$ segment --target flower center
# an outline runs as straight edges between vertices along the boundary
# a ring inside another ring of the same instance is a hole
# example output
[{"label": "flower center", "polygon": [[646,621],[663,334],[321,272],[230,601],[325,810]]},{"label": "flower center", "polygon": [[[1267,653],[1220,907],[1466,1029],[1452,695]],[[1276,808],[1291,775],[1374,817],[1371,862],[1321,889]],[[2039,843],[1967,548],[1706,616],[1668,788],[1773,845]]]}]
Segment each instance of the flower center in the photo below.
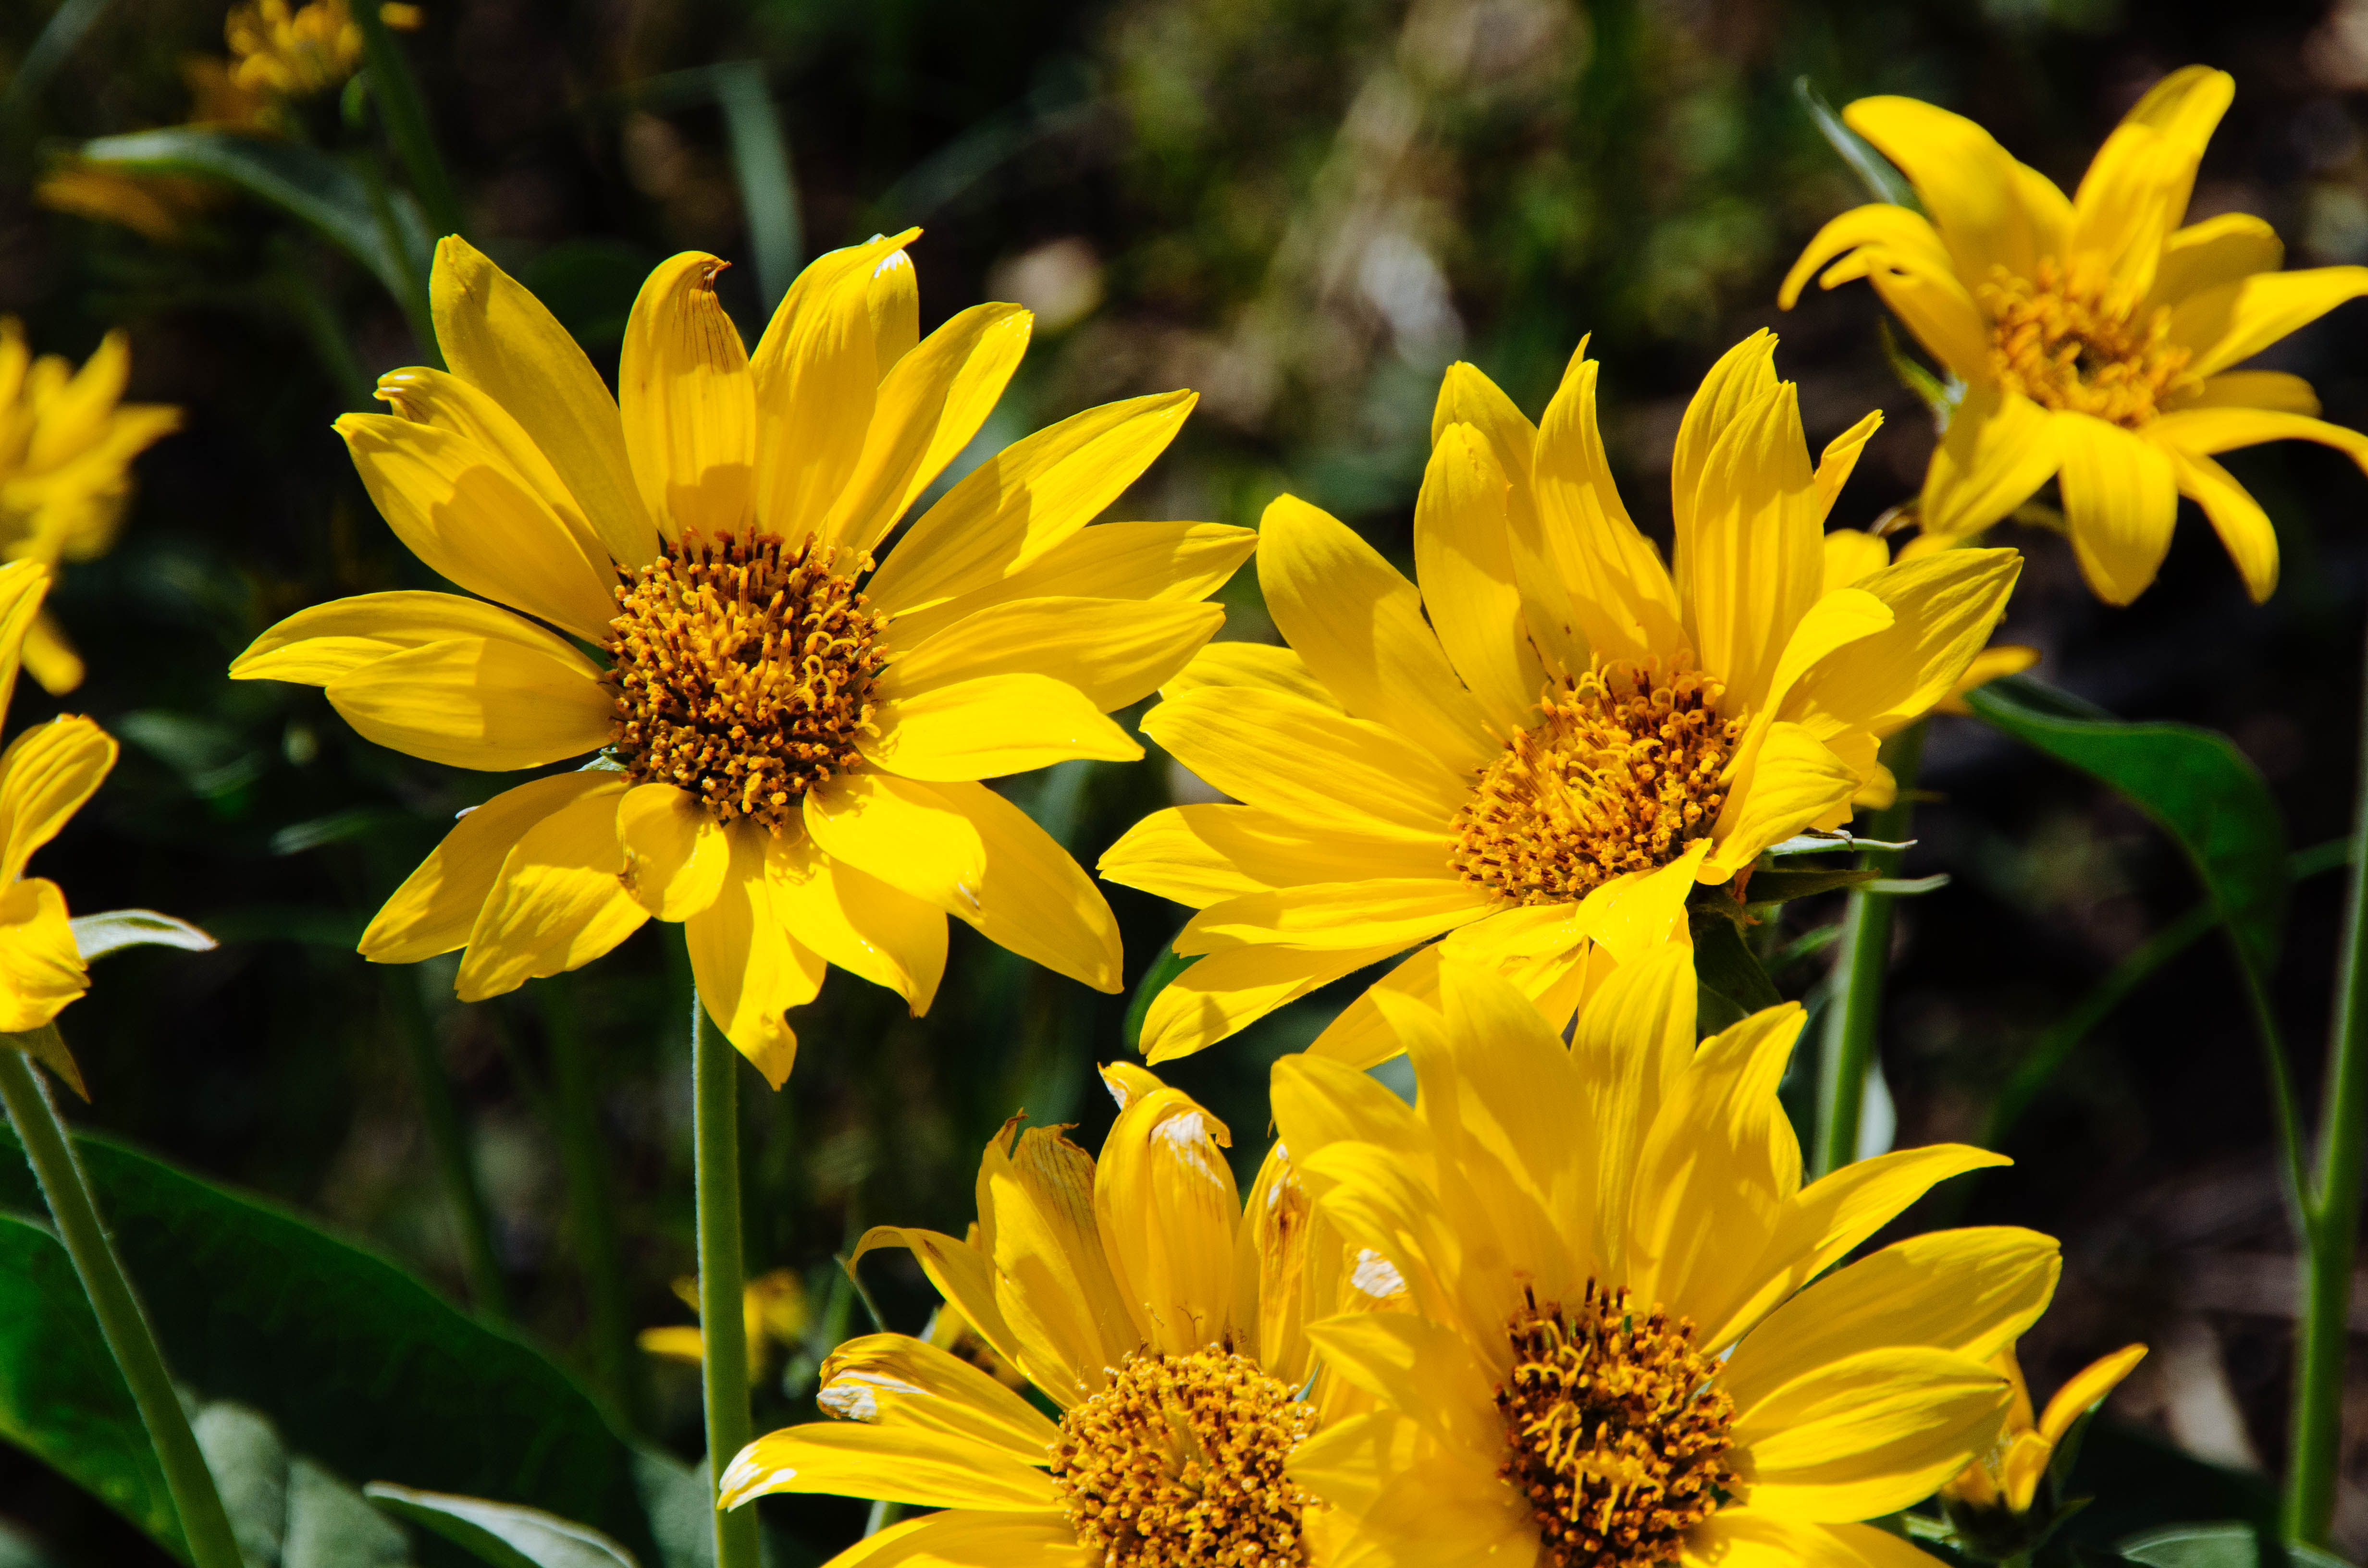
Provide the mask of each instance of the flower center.
[{"label": "flower center", "polygon": [[1691,1320],[1670,1324],[1662,1312],[1636,1312],[1625,1290],[1601,1291],[1590,1279],[1584,1299],[1569,1309],[1531,1299],[1508,1322],[1513,1369],[1496,1395],[1509,1451],[1499,1474],[1528,1498],[1546,1555],[1556,1568],[1644,1568],[1678,1560],[1686,1534],[1729,1498],[1736,1476],[1724,1460],[1734,1415],[1733,1400],[1712,1381],[1717,1362],[1692,1346]]},{"label": "flower center", "polygon": [[804,793],[856,764],[858,738],[871,730],[871,686],[883,660],[873,642],[883,618],[868,609],[854,578],[871,562],[854,556],[844,574],[833,572],[836,551],[807,538],[792,544],[768,533],[708,539],[689,528],[649,565],[620,574],[619,610],[605,645],[611,659],[616,720],[609,748],[634,783],[666,781],[694,794],[719,823],[751,816],[777,833],[797,818]]},{"label": "flower center", "polygon": [[1315,1428],[1314,1410],[1251,1360],[1212,1346],[1179,1357],[1139,1352],[1115,1371],[1110,1388],[1072,1407],[1061,1420],[1061,1439],[1052,1448],[1050,1469],[1068,1518],[1098,1568],[1258,1568],[1304,1563],[1301,1516],[1313,1498],[1284,1474],[1290,1452]]},{"label": "flower center", "polygon": [[2029,280],[1999,269],[1976,292],[1994,321],[1991,363],[2001,382],[2049,409],[2083,413],[2133,429],[2155,418],[2168,396],[2201,382],[2184,370],[2192,351],[2168,342],[2169,308],[2158,306],[2141,322],[2133,320],[2129,308],[2112,305],[2090,279],[2045,257]]},{"label": "flower center", "polygon": [[1720,683],[1681,667],[1664,678],[1653,665],[1605,663],[1543,697],[1540,722],[1516,735],[1486,770],[1452,825],[1458,840],[1450,859],[1465,882],[1525,905],[1572,901],[1626,871],[1655,869],[1677,858],[1687,843],[1712,831],[1725,796],[1721,776],[1744,723],[1719,716]]}]

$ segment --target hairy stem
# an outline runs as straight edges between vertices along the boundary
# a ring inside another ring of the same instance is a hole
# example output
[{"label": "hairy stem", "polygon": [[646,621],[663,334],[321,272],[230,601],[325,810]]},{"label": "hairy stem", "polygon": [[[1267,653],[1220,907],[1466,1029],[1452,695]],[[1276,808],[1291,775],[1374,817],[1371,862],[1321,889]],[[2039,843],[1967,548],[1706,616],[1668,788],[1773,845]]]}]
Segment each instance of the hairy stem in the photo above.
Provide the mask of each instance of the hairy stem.
[{"label": "hairy stem", "polygon": [[[743,1298],[744,1272],[736,1091],[737,1052],[709,1023],[694,988],[690,1021],[693,1051],[698,1274],[702,1345],[702,1386],[712,1498],[720,1475],[752,1437]],[[758,1568],[757,1520],[753,1509],[742,1508],[715,1513],[716,1568]]]}]

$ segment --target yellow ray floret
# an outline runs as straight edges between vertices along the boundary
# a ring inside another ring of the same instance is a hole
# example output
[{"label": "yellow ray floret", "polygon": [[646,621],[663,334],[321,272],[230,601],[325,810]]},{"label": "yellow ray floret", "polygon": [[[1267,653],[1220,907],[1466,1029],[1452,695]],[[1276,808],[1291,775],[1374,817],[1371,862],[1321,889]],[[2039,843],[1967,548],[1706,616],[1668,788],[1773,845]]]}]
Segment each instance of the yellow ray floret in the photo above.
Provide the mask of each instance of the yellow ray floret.
[{"label": "yellow ray floret", "polygon": [[[1890,564],[1883,549],[1831,551],[1824,519],[1877,420],[1871,415],[1810,461],[1793,387],[1775,375],[1773,336],[1762,332],[1724,356],[1691,403],[1672,463],[1676,539],[1671,568],[1628,517],[1596,429],[1596,365],[1579,351],[1537,427],[1472,366],[1452,366],[1441,389],[1416,517],[1413,583],[1343,524],[1289,495],[1265,513],[1258,578],[1285,648],[1213,644],[1167,683],[1144,731],[1234,803],[1177,807],[1144,819],[1101,858],[1103,876],[1196,907],[1175,949],[1198,960],[1159,993],[1144,1019],[1144,1047],[1153,1062],[1195,1051],[1333,980],[1417,948],[1383,984],[1405,995],[1433,996],[1441,953],[1493,965],[1558,1018],[1611,967],[1683,937],[1688,892],[1743,876],[1769,846],[1889,795],[1876,744],[1950,695],[2002,610],[2020,565],[2013,551],[1967,549]],[[1387,1041],[1370,1000],[1356,1002],[1315,1049],[1361,1064]]]},{"label": "yellow ray floret", "polygon": [[872,1554],[1015,1568],[1050,1559],[1111,1568],[1302,1564],[1329,1561],[1326,1517],[1286,1472],[1295,1450],[1370,1402],[1317,1370],[1305,1324],[1344,1312],[1381,1312],[1403,1304],[1395,1274],[1315,1216],[1281,1146],[1271,1152],[1244,1203],[1225,1157],[1229,1132],[1193,1100],[1142,1069],[1120,1065],[1103,1074],[1121,1110],[1097,1162],[1053,1128],[1006,1129],[988,1146],[978,1175],[978,1221],[969,1240],[894,1226],[872,1230],[856,1251],[904,1245],[998,1362],[1019,1368],[1058,1414],[1051,1419],[987,1371],[920,1339],[883,1333],[845,1344],[825,1363],[818,1403],[837,1420],[786,1428],[757,1440],[736,1457],[720,1482],[727,1507],[768,1493],[832,1493],[946,1510],[871,1538],[837,1560],[849,1565]]},{"label": "yellow ray floret", "polygon": [[457,237],[439,245],[430,290],[438,342],[451,370],[398,369],[380,385],[393,413],[337,421],[366,487],[397,537],[461,593],[370,594],[307,609],[265,632],[233,665],[233,676],[313,683],[367,739],[454,767],[511,771],[594,756],[586,767],[522,782],[470,812],[381,909],[361,941],[366,957],[402,963],[461,948],[459,994],[475,1000],[594,960],[652,916],[683,923],[701,999],[719,1027],[778,1085],[795,1054],[785,1010],[811,1000],[833,963],[929,1006],[944,962],[949,914],[1017,952],[1104,991],[1119,985],[1119,937],[1107,904],[1065,851],[983,780],[1073,758],[1133,759],[1142,748],[1106,716],[1171,678],[1223,620],[1205,598],[1251,551],[1251,531],[1201,523],[1089,523],[1161,453],[1192,404],[1180,392],[1088,410],[992,455],[920,515],[876,567],[872,553],[984,423],[1026,347],[1030,317],[1016,305],[978,305],[919,338],[908,233],[821,256],[797,281],[751,356],[712,291],[722,261],[686,253],[652,273],[630,318],[614,398],[578,347],[534,297]]},{"label": "yellow ray floret", "polygon": [[1329,1374],[1372,1397],[1376,1408],[1328,1424],[1294,1451],[1290,1475],[1341,1515],[1346,1553],[1382,1565],[1491,1562],[1549,1568],[1629,1568],[1745,1561],[1908,1568],[1928,1561],[1900,1540],[1862,1523],[1926,1498],[1995,1439],[2009,1409],[2009,1382],[1987,1359],[2030,1325],[2048,1302],[2060,1266],[2055,1243],[2028,1231],[1991,1227],[1924,1234],[1826,1272],[1942,1177],[2003,1161],[1971,1147],[1908,1149],[1853,1165],[1809,1186],[1776,1088],[1803,1018],[1794,1004],[1758,1014],[1696,1048],[1692,966],[1674,948],[1622,966],[1586,1001],[1568,1045],[1516,988],[1486,968],[1448,961],[1432,1003],[1384,994],[1389,1027],[1413,1059],[1415,1107],[1346,1064],[1305,1053],[1277,1063],[1272,1094],[1278,1126],[1320,1217],[1404,1279],[1410,1312],[1336,1315],[1307,1330]]},{"label": "yellow ray floret", "polygon": [[[1993,1361],[2011,1387],[2012,1402],[2000,1437],[1941,1490],[1941,1496],[1958,1528],[1975,1539],[2027,1536],[2034,1526],[2042,1532],[2055,1522],[2053,1518],[2031,1519],[2042,1483],[2074,1426],[2111,1393],[2147,1354],[2146,1346],[2134,1343],[2094,1361],[2065,1383],[2036,1417],[2013,1346],[2001,1347]],[[2009,1550],[2021,1551],[2036,1541],[2013,1540]]]},{"label": "yellow ray floret", "polygon": [[1887,204],[1864,205],[1829,222],[1794,264],[1779,298],[1789,308],[1812,277],[1827,288],[1861,277],[1966,391],[1929,467],[1918,512],[1927,532],[1956,537],[1988,528],[2055,477],[2082,572],[2100,598],[2126,605],[2152,582],[2169,545],[2180,495],[2198,503],[2258,601],[2277,583],[2278,542],[2267,515],[2214,458],[2226,450],[2284,438],[2323,442],[2368,468],[2368,437],[2317,419],[2318,401],[2307,383],[2290,373],[2234,368],[2337,305],[2368,292],[2368,268],[2349,266],[2282,272],[2283,244],[2264,220],[2236,212],[2181,226],[2204,145],[2234,95],[2227,74],[2191,65],[2157,83],[2104,142],[2073,197],[2011,156],[1977,124],[1916,99],[1873,97],[1849,105],[1843,118],[1907,174],[1924,213]]}]

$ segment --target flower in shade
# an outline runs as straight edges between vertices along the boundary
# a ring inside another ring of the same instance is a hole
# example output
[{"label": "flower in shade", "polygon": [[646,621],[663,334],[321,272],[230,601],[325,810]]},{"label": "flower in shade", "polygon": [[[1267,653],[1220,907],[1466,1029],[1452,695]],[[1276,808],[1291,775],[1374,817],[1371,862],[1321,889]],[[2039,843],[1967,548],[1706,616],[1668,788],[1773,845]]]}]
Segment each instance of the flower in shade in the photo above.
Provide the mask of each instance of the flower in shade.
[{"label": "flower in shade", "polygon": [[2071,1460],[2078,1450],[2078,1426],[2144,1358],[2147,1346],[2134,1343],[2089,1364],[2064,1384],[2036,1417],[2020,1365],[2011,1345],[1998,1351],[1994,1364],[2009,1381],[2013,1400],[1999,1438],[1940,1491],[1943,1506],[1961,1541],[1978,1554],[2001,1562],[2032,1551],[2079,1503],[2061,1494]]},{"label": "flower in shade", "polygon": [[2247,213],[2226,213],[2181,227],[2203,150],[2234,93],[2228,74],[2196,65],[2168,75],[2138,102],[2100,150],[2073,197],[2009,154],[1980,125],[1920,101],[1893,96],[1858,100],[1844,109],[1845,121],[1906,172],[1925,211],[1875,202],[1828,222],[1794,264],[1779,298],[1789,308],[1812,276],[1827,288],[1861,277],[1965,391],[1928,469],[1918,514],[1926,532],[1956,537],[1988,528],[2055,477],[2077,558],[2094,593],[2125,605],[2150,585],[2169,547],[2180,496],[2193,498],[2214,528],[2257,601],[2271,593],[2279,572],[2276,536],[2262,508],[2214,459],[2219,452],[2293,437],[2332,445],[2368,468],[2368,437],[2317,419],[2318,401],[2307,382],[2287,372],[2236,368],[2333,307],[2368,291],[2368,268],[2349,266],[2282,272],[2283,245],[2269,223]]},{"label": "flower in shade", "polygon": [[[341,88],[362,63],[366,45],[347,0],[312,0],[291,7],[288,0],[250,0],[229,12],[224,29],[230,54],[228,76],[237,88],[264,101],[304,98]],[[417,28],[424,17],[418,6],[405,4],[381,4],[379,14],[387,27],[406,30]]]},{"label": "flower in shade", "polygon": [[778,1430],[744,1449],[721,1478],[724,1506],[770,1493],[826,1493],[942,1509],[866,1540],[838,1561],[873,1554],[996,1568],[1050,1562],[1134,1568],[1232,1564],[1274,1568],[1329,1560],[1325,1517],[1286,1470],[1307,1437],[1367,1403],[1319,1371],[1304,1326],[1309,1319],[1393,1306],[1397,1284],[1386,1266],[1354,1254],[1313,1213],[1281,1148],[1270,1153],[1244,1204],[1224,1153],[1227,1130],[1188,1096],[1142,1069],[1118,1065],[1103,1074],[1121,1109],[1097,1162],[1053,1128],[1004,1129],[988,1146],[979,1170],[976,1240],[911,1229],[876,1228],[858,1247],[907,1246],[948,1302],[1049,1402],[1051,1415],[971,1363],[908,1335],[878,1334],[844,1344],[825,1363],[817,1403],[835,1419]]},{"label": "flower in shade", "polygon": [[1412,1108],[1365,1073],[1313,1054],[1286,1055],[1274,1068],[1274,1114],[1304,1187],[1346,1243],[1385,1258],[1406,1283],[1408,1311],[1336,1316],[1307,1330],[1328,1373],[1377,1403],[1315,1433],[1295,1453],[1290,1473],[1342,1517],[1345,1555],[1371,1564],[1642,1568],[1659,1563],[1929,1568],[1930,1558],[1868,1523],[1928,1497],[1995,1440],[2010,1403],[2009,1381],[1987,1360],[2032,1324],[2049,1301],[2060,1264],[2053,1240],[2018,1228],[1961,1229],[1923,1234],[1832,1268],[1941,1178],[2004,1161],[1963,1145],[1899,1150],[1803,1186],[1799,1151],[1776,1090],[1804,1016],[1796,1004],[1762,1011],[1696,1047],[1692,966],[1673,948],[1615,971],[1584,1005],[1568,1045],[1518,990],[1485,968],[1450,962],[1433,1005],[1394,997],[1387,1007],[1418,1085]]},{"label": "flower in shade", "polygon": [[[1743,877],[1770,846],[1891,796],[1876,745],[1948,695],[2002,610],[2020,565],[2012,551],[1960,550],[1884,566],[1828,587],[1825,517],[1880,417],[1870,415],[1810,462],[1793,386],[1775,375],[1773,336],[1761,332],[1722,357],[1692,401],[1676,441],[1674,571],[1628,517],[1596,431],[1596,364],[1577,354],[1537,427],[1472,366],[1451,367],[1433,417],[1433,449],[1415,510],[1415,583],[1336,519],[1289,495],[1267,509],[1258,565],[1266,603],[1288,647],[1224,642],[1208,648],[1170,685],[1143,727],[1184,765],[1238,803],[1172,807],[1138,823],[1099,862],[1104,877],[1196,907],[1175,949],[1196,958],[1149,1006],[1142,1041],[1154,1062],[1197,1050],[1325,983],[1416,947],[1384,985],[1429,994],[1442,953],[1493,964],[1563,1019],[1602,971],[1681,936],[1688,892]],[[1384,1037],[1370,999],[1353,1005],[1315,1048],[1351,1060],[1373,1061]]]},{"label": "flower in shade", "polygon": [[[64,893],[53,881],[25,875],[29,857],[57,835],[104,779],[119,755],[115,741],[87,717],[64,716],[26,730],[0,754],[0,1035],[36,1037],[9,1042],[32,1053],[82,1094],[84,1087],[72,1058],[45,1027],[88,989],[87,965],[72,924]],[[49,569],[38,561],[19,560],[0,567],[0,716],[5,716],[19,664],[50,581]]]},{"label": "flower in shade", "polygon": [[[743,1288],[744,1331],[751,1385],[762,1380],[775,1354],[794,1349],[803,1342],[810,1313],[803,1283],[795,1272],[782,1267],[746,1280]],[[700,1327],[693,1325],[662,1325],[643,1329],[637,1336],[638,1346],[648,1354],[697,1366],[704,1360],[704,1342]],[[673,1292],[695,1312],[700,1310],[696,1277],[683,1277],[673,1281]]]},{"label": "flower in shade", "polygon": [[1172,676],[1223,619],[1203,599],[1255,545],[1249,530],[1186,522],[1089,523],[1164,449],[1193,401],[1180,392],[1087,410],[989,457],[924,511],[875,568],[872,552],[981,426],[1026,347],[1030,316],[1014,305],[977,305],[918,342],[908,233],[822,256],[796,281],[751,358],[712,289],[723,262],[687,253],[653,273],[630,316],[616,398],[541,302],[457,237],[438,246],[431,303],[449,372],[412,368],[381,382],[393,414],[345,415],[336,425],[381,514],[425,564],[472,595],[393,591],[303,610],[263,634],[233,665],[233,676],[314,683],[365,738],[440,763],[505,772],[592,756],[589,766],[523,782],[470,812],[365,930],[364,955],[396,963],[463,949],[457,990],[472,1001],[595,960],[650,917],[683,922],[700,995],[721,1029],[778,1085],[795,1054],[784,1010],[812,999],[832,962],[928,1006],[944,964],[948,914],[1010,949],[1104,991],[1119,985],[1119,933],[1100,893],[1059,845],[982,780],[1073,758],[1133,759],[1141,748],[1106,715]]},{"label": "flower in shade", "polygon": [[[0,558],[37,561],[51,568],[101,555],[113,545],[133,486],[131,465],[139,453],[181,424],[177,406],[121,402],[130,373],[129,342],[121,332],[109,333],[78,370],[60,355],[32,356],[16,317],[0,318]],[[37,617],[22,644],[22,665],[48,692],[72,691],[83,680],[84,664],[52,618],[45,610]]]}]

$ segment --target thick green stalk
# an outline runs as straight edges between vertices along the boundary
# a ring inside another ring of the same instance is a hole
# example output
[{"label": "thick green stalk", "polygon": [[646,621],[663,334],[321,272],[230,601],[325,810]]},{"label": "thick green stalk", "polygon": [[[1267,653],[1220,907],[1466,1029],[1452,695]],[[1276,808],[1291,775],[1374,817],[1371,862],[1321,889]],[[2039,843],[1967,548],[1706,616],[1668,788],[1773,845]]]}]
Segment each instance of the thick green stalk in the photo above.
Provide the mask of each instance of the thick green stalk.
[{"label": "thick green stalk", "polygon": [[387,981],[400,1034],[410,1054],[427,1138],[461,1248],[464,1271],[477,1312],[488,1320],[506,1323],[510,1315],[506,1284],[493,1238],[489,1211],[470,1152],[466,1133],[436,1041],[433,1025],[419,992],[419,977],[406,965],[388,969]]},{"label": "thick green stalk", "polygon": [[165,1361],[96,1208],[92,1193],[63,1125],[28,1055],[11,1038],[0,1046],[0,1096],[15,1127],[108,1346],[121,1370],[160,1461],[195,1568],[242,1568],[242,1556],[215,1485],[170,1379]]},{"label": "thick green stalk", "polygon": [[[743,1297],[744,1271],[736,1090],[737,1052],[708,1022],[695,988],[691,999],[694,1086],[694,1144],[700,1310],[703,1350],[702,1382],[711,1488],[752,1437]],[[752,1508],[743,1508],[715,1512],[716,1568],[758,1568],[757,1520]]]},{"label": "thick green stalk", "polygon": [[592,1063],[581,1030],[568,976],[563,973],[537,983],[535,988],[551,1058],[556,1128],[566,1181],[572,1230],[585,1277],[594,1366],[598,1384],[629,1423],[641,1419],[640,1364],[630,1320],[620,1237],[598,1118],[598,1097]]},{"label": "thick green stalk", "polygon": [[[1831,983],[1833,993],[1822,1031],[1816,1130],[1812,1164],[1812,1175],[1824,1176],[1855,1160],[1867,1072],[1874,1051],[1892,939],[1894,895],[1855,891],[1849,897]],[[1895,734],[1882,748],[1882,758],[1892,773],[1898,790],[1893,803],[1875,815],[1866,836],[1896,843],[1903,838],[1912,822],[1912,791],[1919,765],[1925,728],[1921,720]],[[1896,875],[1900,857],[1897,851],[1863,851],[1860,864],[1887,878]]]},{"label": "thick green stalk", "polygon": [[2362,1197],[2363,1142],[2368,1142],[2368,712],[2364,714],[2338,994],[2311,1190],[2296,1194],[2303,1213],[2302,1315],[2294,1364],[2291,1438],[2283,1520],[2287,1538],[2317,1546],[2327,1543],[2333,1520],[2340,1456],[2350,1298]]}]

